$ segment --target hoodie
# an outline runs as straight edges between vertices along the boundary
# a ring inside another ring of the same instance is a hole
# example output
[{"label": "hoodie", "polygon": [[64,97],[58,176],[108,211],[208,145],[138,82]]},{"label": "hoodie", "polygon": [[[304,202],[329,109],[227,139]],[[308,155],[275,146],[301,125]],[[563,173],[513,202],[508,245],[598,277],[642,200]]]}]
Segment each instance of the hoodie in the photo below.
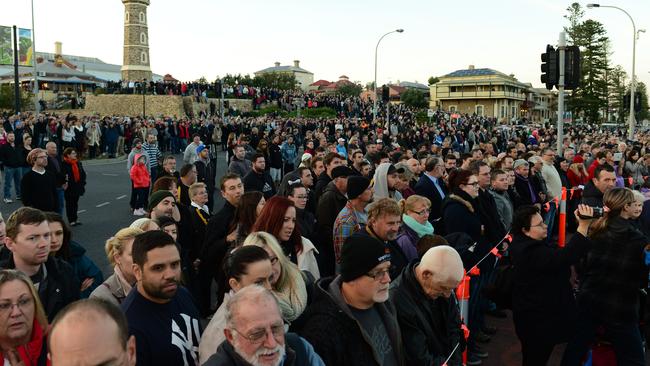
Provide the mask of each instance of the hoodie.
[{"label": "hoodie", "polygon": [[381,163],[377,168],[373,178],[374,195],[373,196],[376,201],[382,198],[393,198],[399,202],[403,198],[400,192],[396,190],[389,190],[387,179],[387,174],[388,170],[391,165],[390,163]]},{"label": "hoodie", "polygon": [[144,153],[142,149],[143,148],[138,149],[134,147],[129,154],[127,160],[127,169],[130,173],[132,167],[135,163],[137,161],[136,159],[136,155],[141,155]]},{"label": "hoodie", "polygon": [[[148,188],[150,185],[150,177],[148,169],[146,165],[146,156],[140,154],[136,154],[134,160],[136,163],[131,167],[130,172],[130,177],[133,183],[134,188]],[[140,161],[139,162],[140,158],[144,158],[144,162]]]}]

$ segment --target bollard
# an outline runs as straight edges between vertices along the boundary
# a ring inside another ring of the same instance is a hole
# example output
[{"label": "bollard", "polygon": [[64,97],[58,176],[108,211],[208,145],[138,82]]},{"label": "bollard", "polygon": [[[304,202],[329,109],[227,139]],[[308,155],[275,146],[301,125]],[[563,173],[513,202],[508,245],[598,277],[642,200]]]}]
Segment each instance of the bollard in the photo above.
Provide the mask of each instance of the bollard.
[{"label": "bollard", "polygon": [[566,206],[567,192],[565,187],[562,187],[562,191],[559,214],[559,223],[558,228],[559,226],[558,239],[558,245],[561,249],[565,246],[566,238]]},{"label": "bollard", "polygon": [[[466,341],[469,336],[469,331],[466,326],[468,319],[468,312],[470,292],[470,278],[466,271],[465,274],[460,284],[456,290],[456,296],[458,300],[460,312],[461,320],[461,325],[463,329]],[[463,364],[467,364],[467,349],[465,349],[462,356],[463,360]]]}]

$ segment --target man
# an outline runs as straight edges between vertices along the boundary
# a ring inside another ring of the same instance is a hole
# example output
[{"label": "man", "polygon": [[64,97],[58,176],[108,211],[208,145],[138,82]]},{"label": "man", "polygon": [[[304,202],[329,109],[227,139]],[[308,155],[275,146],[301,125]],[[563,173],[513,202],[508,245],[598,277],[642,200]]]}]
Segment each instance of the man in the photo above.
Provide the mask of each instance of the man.
[{"label": "man", "polygon": [[162,155],[159,149],[158,149],[156,136],[150,133],[148,133],[146,137],[146,142],[142,146],[143,153],[147,156],[147,161],[150,174],[151,178],[151,182],[153,186],[153,184],[157,178],[159,161],[161,159]]},{"label": "man", "polygon": [[191,236],[189,252],[189,258],[191,263],[192,263],[199,258],[199,253],[205,234],[206,228],[210,219],[210,211],[207,205],[208,201],[208,194],[206,186],[204,183],[195,183],[189,188],[189,193],[191,200],[191,204],[189,208],[191,221],[190,225],[191,229]]},{"label": "man", "polygon": [[[165,190],[161,190],[153,193],[149,196],[148,205],[148,209],[151,220],[156,220],[160,217],[166,216],[167,217],[173,217],[175,213],[176,203],[174,196],[170,191]],[[175,217],[180,220],[179,216]]]},{"label": "man", "polygon": [[277,300],[270,291],[258,285],[245,286],[231,297],[226,305],[225,315],[226,323],[224,330],[226,341],[222,342],[211,357],[202,366],[249,366],[268,365],[291,366],[324,366],[323,361],[306,340],[293,333],[285,333],[283,320]]},{"label": "man", "polygon": [[596,167],[594,171],[594,176],[585,186],[582,198],[582,203],[594,207],[603,207],[603,197],[606,192],[616,186],[616,177],[614,168],[608,164],[603,164]]},{"label": "man", "polygon": [[282,155],[280,145],[280,137],[277,135],[275,135],[269,148],[270,168],[270,174],[274,182],[274,183],[278,184],[282,178]]},{"label": "man", "polygon": [[42,211],[29,207],[22,207],[12,213],[6,223],[6,235],[4,239],[5,246],[12,254],[0,263],[0,268],[17,270],[29,276],[38,291],[39,297],[50,322],[64,306],[79,299],[80,295],[80,284],[69,264],[53,256],[49,256],[50,250],[50,229],[45,215]]},{"label": "man", "polygon": [[366,146],[366,153],[364,157],[365,160],[370,161],[371,161],[373,156],[377,153],[377,146],[374,142],[370,141]]},{"label": "man", "polygon": [[507,233],[498,216],[497,206],[495,200],[488,191],[490,184],[491,178],[489,165],[481,160],[471,163],[471,170],[478,178],[479,194],[477,199],[478,205],[478,211],[481,222],[485,228],[484,234],[488,237],[490,243],[499,243]]},{"label": "man", "polygon": [[456,169],[457,167],[457,159],[455,155],[451,153],[450,153],[445,156],[444,161],[445,165],[445,169],[448,174],[452,172],[451,171]]},{"label": "man", "polygon": [[352,165],[351,169],[353,170],[354,175],[362,176],[362,164],[364,160],[362,151],[360,150],[353,150],[355,151],[351,153],[350,158]]},{"label": "man", "polygon": [[368,218],[368,223],[362,231],[352,235],[351,239],[358,239],[364,236],[370,236],[381,241],[389,251],[391,256],[391,267],[390,272],[391,278],[396,278],[408,263],[407,258],[400,246],[395,242],[401,225],[402,212],[398,203],[394,200],[390,198],[383,198],[374,202],[367,208]]},{"label": "man", "polygon": [[442,223],[442,203],[448,193],[447,188],[442,178],[445,173],[445,166],[441,158],[433,157],[428,159],[424,167],[425,172],[420,178],[414,188],[416,194],[425,197],[430,200],[431,204],[430,210],[429,221],[434,227],[437,233],[442,233],[443,224]]},{"label": "man", "polygon": [[0,160],[4,167],[4,203],[13,203],[11,195],[11,184],[13,183],[16,195],[16,199],[21,199],[20,183],[23,175],[21,164],[24,157],[23,157],[21,149],[16,145],[14,132],[8,132],[6,138],[8,142],[0,147]]},{"label": "man", "polygon": [[32,169],[23,176],[21,183],[21,188],[23,205],[36,208],[46,212],[57,212],[59,208],[59,201],[56,189],[57,187],[56,177],[51,172],[46,170],[48,159],[46,151],[39,148],[35,148],[30,151],[26,158],[27,163],[31,165]]},{"label": "man", "polygon": [[595,152],[594,158],[592,163],[588,165],[586,165],[588,168],[589,179],[593,179],[595,174],[595,170],[598,166],[603,165],[607,163],[608,154],[609,150],[603,150],[596,153]]},{"label": "man", "polygon": [[196,160],[198,157],[196,153],[196,148],[200,145],[201,145],[200,135],[196,133],[192,135],[192,141],[186,148],[183,155],[183,162],[186,164],[193,164]]},{"label": "man", "polygon": [[[416,178],[416,183],[420,177],[423,169],[418,160],[414,158],[409,158],[406,162],[410,171],[413,173]],[[414,187],[415,186],[411,187],[414,188]]]},{"label": "man", "polygon": [[361,164],[361,169],[360,171],[362,176],[367,178],[370,179],[372,178],[371,173],[372,167],[371,163],[366,160],[364,160]]},{"label": "man", "polygon": [[176,158],[172,155],[167,155],[164,159],[161,168],[158,170],[157,179],[166,176],[174,178],[177,180],[180,179],[180,175],[176,168]]},{"label": "man", "polygon": [[410,365],[462,365],[462,351],[465,343],[462,330],[458,303],[454,293],[463,278],[464,270],[462,261],[458,253],[451,246],[439,246],[429,249],[420,260],[410,263],[398,278],[390,284],[390,299],[396,310],[397,317],[404,343],[406,363]]},{"label": "man", "polygon": [[318,257],[319,261],[320,272],[323,277],[333,274],[335,265],[334,250],[332,239],[333,225],[339,213],[347,203],[347,199],[345,195],[347,192],[347,184],[348,178],[352,173],[350,168],[343,166],[338,166],[332,170],[332,176],[333,180],[327,185],[317,205],[316,216],[318,224],[318,232],[321,239],[319,250],[320,256]]},{"label": "man", "polygon": [[135,286],[121,305],[128,321],[130,335],[135,336],[137,348],[136,352],[138,365],[196,365],[201,332],[199,314],[188,291],[180,285],[181,270],[180,255],[174,239],[163,231],[148,231],[136,236],[132,244],[133,272],[137,281]]},{"label": "man", "polygon": [[347,196],[348,200],[345,206],[339,213],[334,223],[333,230],[333,241],[336,265],[340,265],[340,255],[341,249],[346,239],[355,233],[361,231],[363,225],[367,224],[367,215],[365,211],[366,205],[373,201],[373,190],[368,179],[363,176],[353,176],[348,177],[347,188]]},{"label": "man", "polygon": [[507,173],[498,169],[491,172],[490,179],[490,190],[488,191],[493,197],[495,201],[499,218],[507,232],[510,230],[513,218],[514,206],[512,201],[508,192],[509,183]]},{"label": "man", "polygon": [[576,154],[574,148],[567,148],[564,150],[563,157],[569,162],[573,162],[573,160]]},{"label": "man", "polygon": [[400,179],[398,175],[404,173],[404,168],[396,168],[392,163],[381,163],[377,168],[373,177],[374,191],[374,195],[377,199],[389,197],[398,201],[399,201],[403,198],[401,194],[397,189]]},{"label": "man", "polygon": [[65,173],[62,170],[62,163],[58,155],[56,142],[51,141],[46,144],[47,160],[46,170],[50,172],[55,177],[58,208],[56,212],[63,216],[64,200],[64,192],[67,187],[67,182]]},{"label": "man", "polygon": [[[548,195],[547,200],[551,201],[557,198],[559,203],[562,195],[562,180],[555,166],[555,159],[556,155],[554,150],[550,148],[546,148],[542,150],[542,155],[543,165],[541,170],[541,174],[546,186]],[[548,228],[547,238],[551,241],[554,228],[554,224],[557,210],[556,204],[550,204],[549,209],[545,216],[545,223]]]},{"label": "man", "polygon": [[294,145],[294,140],[293,136],[288,136],[286,141],[281,145],[281,153],[284,166],[283,167],[284,174],[291,172],[295,169],[295,162],[297,158],[297,148],[295,144]]},{"label": "man", "polygon": [[244,187],[245,191],[258,191],[263,193],[265,199],[267,200],[276,194],[275,186],[270,174],[265,170],[266,164],[264,155],[260,153],[253,154],[252,169],[243,179]]},{"label": "man", "polygon": [[541,170],[543,166],[543,161],[540,156],[532,155],[528,160],[530,168],[529,174],[529,178],[536,186],[538,190],[541,203],[550,200],[550,198],[547,193],[547,188],[544,180],[541,174]]},{"label": "man", "polygon": [[342,159],[338,154],[329,152],[322,161],[325,167],[325,171],[321,172],[318,176],[315,188],[315,195],[319,201],[325,187],[333,180],[332,173],[333,169],[343,164],[342,163]]},{"label": "man", "polygon": [[194,163],[196,167],[197,177],[197,181],[205,184],[207,189],[208,199],[207,205],[211,212],[213,207],[214,199],[213,199],[215,187],[215,175],[214,166],[209,157],[209,149],[204,145],[200,145],[197,149],[197,159]]},{"label": "man", "polygon": [[303,315],[305,327],[298,333],[311,343],[326,365],[405,365],[402,339],[394,309],[388,301],[389,293],[391,257],[383,243],[374,238],[367,236],[357,238],[353,236],[346,240],[341,253],[341,274],[333,278],[324,278],[318,281],[314,290],[314,299]]},{"label": "man", "polygon": [[529,163],[523,159],[519,159],[514,162],[513,166],[515,174],[515,179],[514,188],[520,198],[520,205],[537,205],[539,209],[541,206],[541,199],[539,195],[539,189],[529,177]]},{"label": "man", "polygon": [[185,164],[180,171],[180,178],[178,186],[178,195],[180,203],[186,206],[189,206],[191,202],[189,195],[189,187],[193,184],[197,182],[197,167],[193,164]]},{"label": "man", "polygon": [[134,336],[129,336],[126,317],[118,307],[106,301],[97,299],[86,299],[74,303],[68,306],[59,313],[52,324],[49,334],[49,357],[53,366],[73,365],[78,366],[106,365],[123,366],[136,366],[136,345]]},{"label": "man", "polygon": [[243,146],[238,145],[233,149],[234,155],[232,158],[228,168],[228,172],[236,174],[241,178],[245,177],[249,173],[251,169],[251,162],[245,158],[245,150]]}]

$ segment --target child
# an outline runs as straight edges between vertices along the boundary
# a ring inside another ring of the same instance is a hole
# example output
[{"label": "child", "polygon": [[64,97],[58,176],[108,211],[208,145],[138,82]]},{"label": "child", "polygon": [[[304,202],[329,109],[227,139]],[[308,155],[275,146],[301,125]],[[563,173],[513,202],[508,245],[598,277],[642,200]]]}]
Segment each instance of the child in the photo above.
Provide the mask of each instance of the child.
[{"label": "child", "polygon": [[150,177],[148,169],[146,165],[146,156],[142,154],[136,154],[134,158],[136,162],[131,168],[130,172],[130,176],[133,183],[135,198],[135,208],[132,215],[141,216],[145,215],[144,207],[147,201],[148,192],[150,184]]}]

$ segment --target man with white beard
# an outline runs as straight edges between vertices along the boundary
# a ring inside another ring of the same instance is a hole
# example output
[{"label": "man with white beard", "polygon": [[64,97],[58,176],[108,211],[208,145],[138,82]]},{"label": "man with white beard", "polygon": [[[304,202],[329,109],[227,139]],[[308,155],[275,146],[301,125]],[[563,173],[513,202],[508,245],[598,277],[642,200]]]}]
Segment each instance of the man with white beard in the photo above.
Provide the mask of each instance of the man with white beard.
[{"label": "man with white beard", "polygon": [[304,339],[293,333],[285,333],[284,325],[279,306],[275,297],[270,291],[259,285],[250,285],[237,292],[231,297],[226,306],[226,325],[224,332],[226,340],[217,348],[217,352],[206,361],[202,366],[324,366],[322,359],[316,354],[312,346]]}]

